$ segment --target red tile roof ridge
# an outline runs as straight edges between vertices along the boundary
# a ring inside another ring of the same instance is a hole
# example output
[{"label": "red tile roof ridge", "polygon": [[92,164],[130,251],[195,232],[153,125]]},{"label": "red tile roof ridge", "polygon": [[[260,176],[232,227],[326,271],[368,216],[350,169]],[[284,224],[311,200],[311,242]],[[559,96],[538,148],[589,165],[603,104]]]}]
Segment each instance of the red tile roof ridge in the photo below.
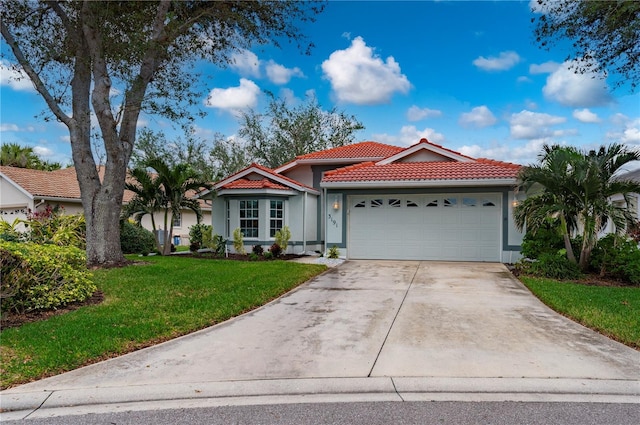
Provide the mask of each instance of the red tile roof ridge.
[{"label": "red tile roof ridge", "polygon": [[[404,149],[404,148],[398,146],[386,144],[378,142],[372,141],[363,141],[361,142],[353,143],[340,146],[297,156],[295,159],[283,165],[282,167],[288,164],[297,160],[304,159],[308,159],[317,157],[322,156],[328,152],[332,152],[337,153],[347,150],[359,149],[359,148],[367,146],[369,147],[373,146],[381,148],[394,150],[398,152]],[[340,158],[339,154],[332,157],[335,158]],[[363,156],[367,158],[367,155]]]},{"label": "red tile roof ridge", "polygon": [[452,153],[456,155],[464,157],[470,159],[475,160],[476,158],[471,157],[438,144],[434,143],[430,141],[426,138],[422,138],[419,142],[415,144],[408,147],[407,149],[408,149],[421,143],[429,144],[430,145],[444,150]]},{"label": "red tile roof ridge", "polygon": [[494,165],[495,165],[518,169],[522,168],[522,165],[514,163],[485,158],[477,158],[476,161]]}]

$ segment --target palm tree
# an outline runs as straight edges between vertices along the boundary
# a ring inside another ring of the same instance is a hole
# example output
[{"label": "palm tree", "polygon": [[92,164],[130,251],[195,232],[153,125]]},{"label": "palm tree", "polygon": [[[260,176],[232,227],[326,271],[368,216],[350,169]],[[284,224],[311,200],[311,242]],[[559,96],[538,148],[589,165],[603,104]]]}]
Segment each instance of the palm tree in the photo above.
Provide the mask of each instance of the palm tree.
[{"label": "palm tree", "polygon": [[192,195],[203,189],[211,189],[212,185],[204,179],[189,164],[181,163],[171,166],[161,158],[152,158],[146,161],[146,166],[153,169],[157,174],[157,182],[161,185],[163,193],[164,205],[164,230],[169,229],[168,236],[165,240],[162,254],[166,255],[170,253],[171,241],[173,234],[173,226],[169,226],[180,213],[181,209],[190,209],[196,213],[198,224],[203,216],[198,199],[193,199]]},{"label": "palm tree", "polygon": [[150,215],[151,223],[156,245],[158,252],[162,252],[162,247],[158,235],[155,219],[155,213],[162,210],[166,206],[166,202],[162,188],[158,177],[152,175],[144,168],[136,168],[129,171],[131,180],[125,183],[125,189],[134,193],[133,199],[124,206],[123,211],[124,218],[133,217],[139,225],[146,214]]},{"label": "palm tree", "polygon": [[531,191],[535,192],[514,209],[514,222],[521,232],[526,224],[527,230],[535,234],[537,230],[548,224],[556,225],[559,232],[563,239],[568,259],[573,262],[577,262],[571,244],[571,235],[575,232],[578,202],[572,191],[565,189],[572,184],[570,175],[572,164],[579,160],[581,155],[575,148],[545,145],[542,152],[539,156],[539,164],[521,168],[519,175],[520,186],[527,192]]},{"label": "palm tree", "polygon": [[6,166],[51,171],[62,168],[60,163],[44,161],[35,153],[33,148],[26,146],[24,147],[16,143],[2,144],[0,151],[0,165]]},{"label": "palm tree", "polygon": [[[633,219],[626,206],[620,207],[609,202],[612,195],[621,194],[630,206],[629,194],[640,192],[640,183],[616,179],[616,175],[627,164],[632,161],[640,160],[640,152],[629,149],[622,145],[614,144],[607,147],[603,146],[597,151],[584,152],[572,147],[552,146],[545,145],[538,164],[523,168],[519,175],[520,183],[525,190],[533,190],[534,194],[530,196],[514,209],[514,221],[521,231],[526,225],[529,231],[534,232],[546,223],[556,224],[563,239],[569,260],[579,265],[582,270],[587,270],[591,253],[597,242],[598,235],[610,219],[618,232],[622,231]],[[581,232],[582,243],[578,262],[571,246],[571,236]]]}]

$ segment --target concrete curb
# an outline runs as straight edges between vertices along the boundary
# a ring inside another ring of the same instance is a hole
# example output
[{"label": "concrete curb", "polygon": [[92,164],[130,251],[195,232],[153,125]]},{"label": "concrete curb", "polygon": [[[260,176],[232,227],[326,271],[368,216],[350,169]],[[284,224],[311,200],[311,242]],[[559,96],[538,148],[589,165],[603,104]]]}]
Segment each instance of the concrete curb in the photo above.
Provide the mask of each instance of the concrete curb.
[{"label": "concrete curb", "polygon": [[13,420],[94,413],[239,405],[342,402],[403,401],[456,401],[585,402],[627,403],[640,404],[640,381],[549,378],[469,378],[371,377],[367,378],[278,379],[272,380],[216,382],[87,388],[33,392],[7,391],[2,393],[1,406],[3,411],[0,420]]}]

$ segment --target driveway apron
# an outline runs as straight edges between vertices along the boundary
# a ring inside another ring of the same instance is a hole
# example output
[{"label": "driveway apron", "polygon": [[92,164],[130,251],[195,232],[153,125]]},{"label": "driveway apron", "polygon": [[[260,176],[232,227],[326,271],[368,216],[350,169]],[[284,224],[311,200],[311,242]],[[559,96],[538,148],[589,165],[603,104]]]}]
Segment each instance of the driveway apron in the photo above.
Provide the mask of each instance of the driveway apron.
[{"label": "driveway apron", "polygon": [[350,261],[326,272],[269,305],[217,326],[150,348],[10,390],[19,392],[68,389],[297,378],[358,377],[388,376],[409,377],[499,377],[640,379],[640,353],[584,328],[554,313],[532,296],[508,271],[504,265],[492,263],[451,263],[408,261]]}]

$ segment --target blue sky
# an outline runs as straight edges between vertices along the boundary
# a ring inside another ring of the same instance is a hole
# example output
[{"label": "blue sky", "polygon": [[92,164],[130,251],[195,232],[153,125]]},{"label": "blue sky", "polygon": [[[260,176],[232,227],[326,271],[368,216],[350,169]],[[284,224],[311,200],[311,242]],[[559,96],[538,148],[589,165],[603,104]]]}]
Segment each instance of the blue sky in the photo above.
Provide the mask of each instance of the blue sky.
[{"label": "blue sky", "polygon": [[[265,46],[238,54],[234,65],[224,69],[203,62],[198,65],[206,90],[201,101],[207,116],[196,121],[197,136],[209,140],[217,132],[235,138],[238,112],[249,107],[259,111],[268,103],[267,90],[296,104],[312,92],[324,109],[336,108],[356,117],[366,127],[356,135],[358,141],[371,140],[407,147],[423,138],[468,155],[527,164],[534,162],[544,143],[557,143],[589,148],[618,141],[634,148],[640,147],[640,93],[631,94],[629,86],[611,90],[616,77],[612,75],[605,80],[588,75],[576,75],[567,68],[568,42],[560,42],[550,53],[538,48],[533,39],[529,1],[449,2],[331,1],[316,22],[302,28],[315,45],[310,56],[305,56],[294,46],[284,42],[281,49]],[[44,122],[39,114],[46,107],[28,81],[13,81],[4,61],[0,68],[1,142],[16,142],[34,147],[44,158],[70,163],[70,147],[66,130],[60,123]],[[161,118],[143,115],[139,124],[177,136],[177,127]]]}]

